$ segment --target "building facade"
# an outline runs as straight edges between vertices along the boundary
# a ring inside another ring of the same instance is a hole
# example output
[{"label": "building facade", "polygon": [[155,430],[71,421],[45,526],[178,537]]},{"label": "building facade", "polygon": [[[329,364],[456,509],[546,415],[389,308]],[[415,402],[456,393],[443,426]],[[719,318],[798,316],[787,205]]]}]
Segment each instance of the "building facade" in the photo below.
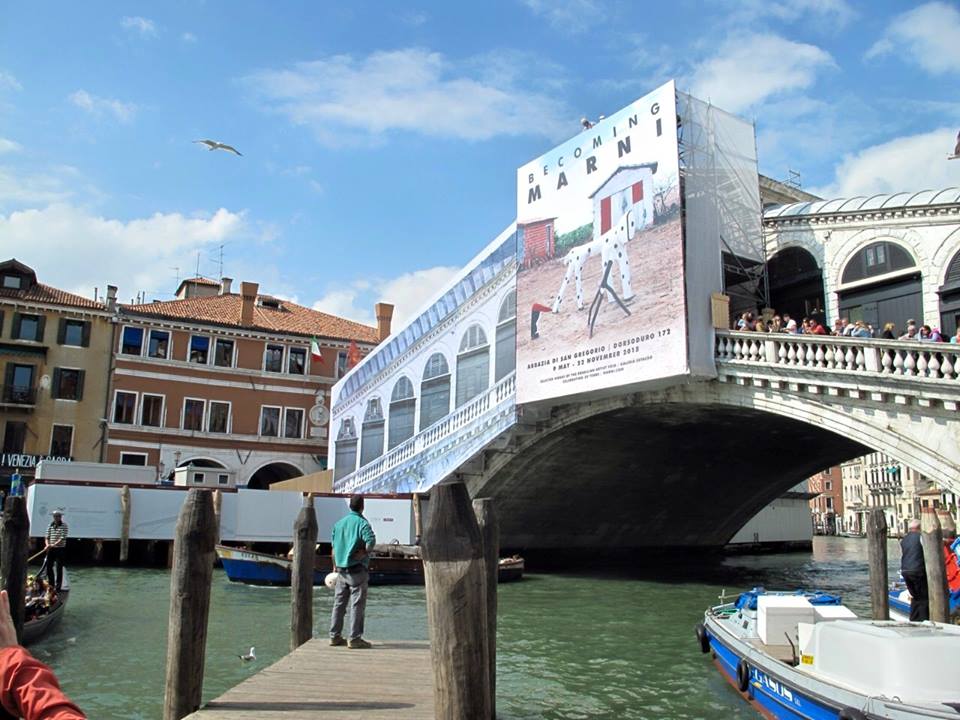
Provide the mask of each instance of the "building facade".
[{"label": "building facade", "polygon": [[0,454],[0,487],[7,488],[14,473],[28,480],[40,459],[100,461],[104,458],[105,423],[101,422],[106,407],[112,331],[111,313],[105,303],[83,297],[40,283],[33,269],[15,259],[0,263],[0,367],[2,382],[0,393],[0,430],[3,442]]},{"label": "building facade", "polygon": [[[183,281],[174,300],[119,306],[113,353],[114,361],[109,408],[108,462],[157,467],[158,478],[172,479],[178,467],[210,468],[220,483],[256,488],[326,468],[330,389],[346,370],[352,346],[362,356],[380,341],[379,330],[259,293],[258,284],[243,282],[239,293],[232,292],[230,278],[217,283],[201,277]],[[391,306],[378,306],[382,335],[389,334]],[[320,355],[312,354],[312,343],[319,347]],[[202,473],[198,485],[210,482]]]},{"label": "building facade", "polygon": [[809,504],[814,532],[818,534],[833,535],[844,531],[844,509],[840,467],[829,467],[808,479],[807,484],[808,492],[815,496],[810,499]]},{"label": "building facade", "polygon": [[843,493],[844,512],[843,523],[844,531],[851,534],[862,535],[866,534],[868,508],[866,501],[868,494],[863,473],[863,464],[859,458],[841,464],[840,468]]}]

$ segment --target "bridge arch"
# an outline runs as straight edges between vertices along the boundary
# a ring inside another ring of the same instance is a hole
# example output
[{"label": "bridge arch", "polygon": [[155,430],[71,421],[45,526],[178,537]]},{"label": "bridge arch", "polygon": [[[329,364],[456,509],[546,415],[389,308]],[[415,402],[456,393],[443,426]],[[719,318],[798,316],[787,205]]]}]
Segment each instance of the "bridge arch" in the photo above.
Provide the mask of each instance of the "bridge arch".
[{"label": "bridge arch", "polygon": [[274,483],[293,478],[298,477],[304,474],[302,468],[288,461],[270,461],[262,465],[250,476],[246,487],[249,489],[255,489],[266,490]]},{"label": "bridge arch", "polygon": [[960,464],[955,447],[948,459],[928,448],[957,444],[936,413],[918,419],[902,408],[883,406],[868,398],[834,403],[810,391],[810,385],[785,378],[780,386],[729,376],[718,382],[700,383],[557,408],[536,432],[517,436],[507,453],[490,453],[480,473],[463,475],[473,495],[496,497],[505,546],[576,549],[598,546],[596,534],[616,533],[600,540],[614,547],[675,546],[721,546],[753,515],[794,485],[824,468],[878,449],[947,488],[960,488],[956,478]]}]

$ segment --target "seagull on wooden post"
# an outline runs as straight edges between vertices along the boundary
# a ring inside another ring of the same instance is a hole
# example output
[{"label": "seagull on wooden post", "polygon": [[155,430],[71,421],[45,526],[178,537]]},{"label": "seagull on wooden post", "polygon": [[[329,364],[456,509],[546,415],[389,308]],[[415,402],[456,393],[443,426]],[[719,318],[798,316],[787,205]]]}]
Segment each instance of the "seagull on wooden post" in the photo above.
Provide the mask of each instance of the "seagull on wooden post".
[{"label": "seagull on wooden post", "polygon": [[221,150],[231,152],[239,156],[243,155],[236,148],[224,143],[209,139],[202,139],[200,140],[195,140],[192,142],[206,145],[210,151]]}]

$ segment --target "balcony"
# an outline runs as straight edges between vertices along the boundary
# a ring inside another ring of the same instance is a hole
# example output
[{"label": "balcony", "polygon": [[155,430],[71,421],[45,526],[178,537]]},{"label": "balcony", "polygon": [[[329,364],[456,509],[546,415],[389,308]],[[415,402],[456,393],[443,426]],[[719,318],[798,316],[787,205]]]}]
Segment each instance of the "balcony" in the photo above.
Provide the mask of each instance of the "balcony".
[{"label": "balcony", "polygon": [[2,385],[0,388],[0,405],[26,408],[30,408],[34,407],[36,403],[37,391],[35,387],[19,385]]}]

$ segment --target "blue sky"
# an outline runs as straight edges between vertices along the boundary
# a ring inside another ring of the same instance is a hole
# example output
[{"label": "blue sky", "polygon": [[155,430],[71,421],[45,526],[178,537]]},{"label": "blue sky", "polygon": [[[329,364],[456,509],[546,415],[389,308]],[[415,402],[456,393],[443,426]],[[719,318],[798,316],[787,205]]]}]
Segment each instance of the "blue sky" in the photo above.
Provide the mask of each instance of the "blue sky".
[{"label": "blue sky", "polygon": [[[578,131],[580,116],[607,115],[666,81],[756,122],[761,171],[777,179],[799,170],[805,189],[833,196],[960,185],[960,162],[946,162],[960,124],[960,11],[956,3],[858,3],[846,0],[731,0],[711,3],[578,0],[494,0],[483,3],[424,2],[283,3],[194,1],[155,3],[8,3],[0,27],[0,252],[34,266],[42,281],[86,294],[109,283],[120,285],[120,297],[171,298],[179,277],[196,272],[216,278],[221,244],[224,274],[301,303],[369,322],[376,300],[395,301],[402,320],[515,217],[515,169]],[[236,146],[244,157],[209,151],[191,141],[210,137]]]}]

